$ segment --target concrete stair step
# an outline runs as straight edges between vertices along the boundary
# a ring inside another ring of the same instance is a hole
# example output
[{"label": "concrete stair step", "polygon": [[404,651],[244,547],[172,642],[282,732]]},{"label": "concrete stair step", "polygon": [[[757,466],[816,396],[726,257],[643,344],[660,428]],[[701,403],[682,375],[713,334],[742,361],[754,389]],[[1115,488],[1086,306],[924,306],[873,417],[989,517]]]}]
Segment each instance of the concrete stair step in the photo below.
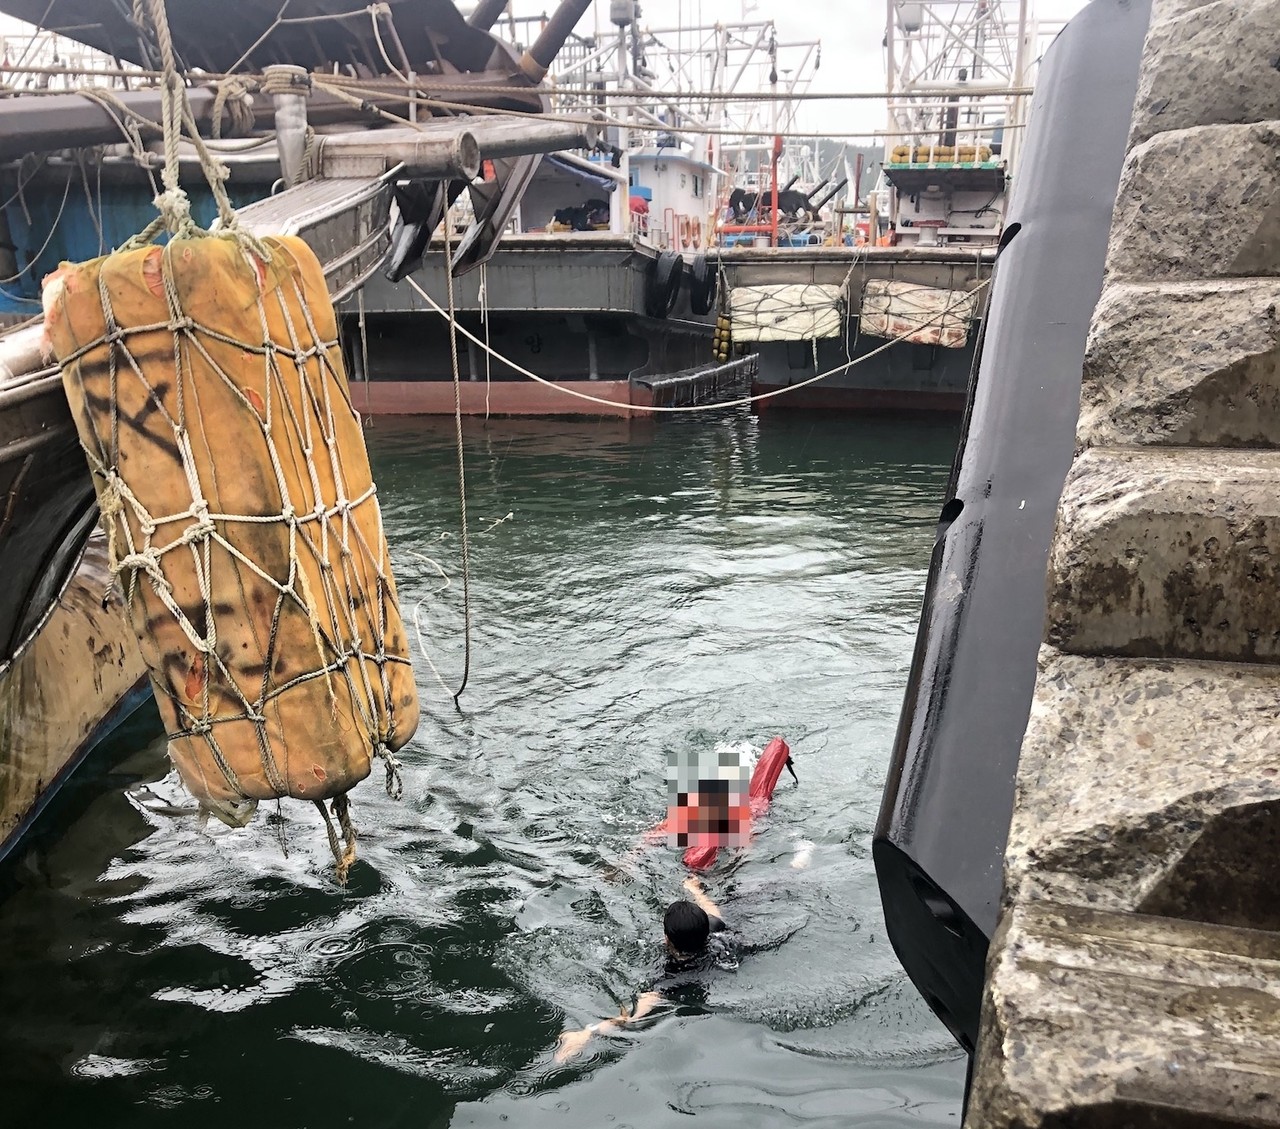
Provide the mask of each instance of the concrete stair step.
[{"label": "concrete stair step", "polygon": [[1063,489],[1057,534],[1049,557],[1047,641],[1062,650],[1079,653],[1252,662],[1280,661],[1280,452],[1174,448],[1092,448],[1077,458]]}]

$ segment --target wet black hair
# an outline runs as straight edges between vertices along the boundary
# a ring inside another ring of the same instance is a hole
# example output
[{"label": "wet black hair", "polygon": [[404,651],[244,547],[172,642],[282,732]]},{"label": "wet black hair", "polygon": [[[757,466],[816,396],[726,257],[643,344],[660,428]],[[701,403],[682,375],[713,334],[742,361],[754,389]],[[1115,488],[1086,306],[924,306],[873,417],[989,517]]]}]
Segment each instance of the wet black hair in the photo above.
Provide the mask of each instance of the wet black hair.
[{"label": "wet black hair", "polygon": [[677,952],[683,955],[690,955],[700,952],[705,948],[710,931],[710,923],[707,913],[699,906],[689,901],[681,900],[672,903],[667,909],[664,916],[664,932],[668,940]]}]

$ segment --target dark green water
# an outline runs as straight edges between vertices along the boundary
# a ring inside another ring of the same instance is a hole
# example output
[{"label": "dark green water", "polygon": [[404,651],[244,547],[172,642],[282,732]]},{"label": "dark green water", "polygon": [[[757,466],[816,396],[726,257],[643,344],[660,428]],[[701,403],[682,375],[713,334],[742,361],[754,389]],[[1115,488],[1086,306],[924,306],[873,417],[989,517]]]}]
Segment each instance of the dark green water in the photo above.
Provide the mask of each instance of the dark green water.
[{"label": "dark green water", "polygon": [[[957,1125],[964,1066],[900,972],[883,931],[869,848],[955,431],[940,424],[732,414],[651,424],[500,422],[470,427],[467,444],[473,544],[473,668],[460,714],[416,654],[426,715],[405,756],[405,799],[393,803],[372,778],[352,794],[363,841],[348,890],[333,885],[327,848],[312,808],[288,803],[238,832],[198,823],[164,764],[162,742],[137,749],[110,774],[85,775],[5,871],[0,917],[0,1078],[4,1124],[127,1126],[685,1126],[691,1113],[710,1126]],[[684,876],[676,853],[658,848],[618,874],[613,869],[665,807],[665,752],[747,741],[758,747],[777,732],[791,742],[801,785],[785,780],[747,852],[723,855],[707,884],[744,941],[738,966],[714,968],[674,1007],[625,1037],[597,1039],[583,1058],[558,1066],[550,1056],[559,1032],[613,1013],[646,986],[658,957],[660,914]],[[451,423],[373,423],[368,435],[406,618],[415,619],[444,681],[455,686],[462,667],[461,581]],[[454,579],[446,592],[430,558]]]}]

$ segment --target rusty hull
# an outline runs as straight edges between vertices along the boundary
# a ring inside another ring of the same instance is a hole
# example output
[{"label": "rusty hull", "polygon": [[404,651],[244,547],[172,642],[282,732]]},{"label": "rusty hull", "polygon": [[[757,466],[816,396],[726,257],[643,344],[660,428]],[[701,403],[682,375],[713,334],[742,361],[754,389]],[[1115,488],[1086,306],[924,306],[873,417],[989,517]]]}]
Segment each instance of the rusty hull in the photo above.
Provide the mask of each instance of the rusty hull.
[{"label": "rusty hull", "polygon": [[95,531],[64,590],[46,618],[8,664],[0,664],[0,804],[0,857],[11,848],[60,784],[92,748],[145,701],[150,691],[141,656],[115,590],[104,603],[104,594],[112,588],[104,535]]}]

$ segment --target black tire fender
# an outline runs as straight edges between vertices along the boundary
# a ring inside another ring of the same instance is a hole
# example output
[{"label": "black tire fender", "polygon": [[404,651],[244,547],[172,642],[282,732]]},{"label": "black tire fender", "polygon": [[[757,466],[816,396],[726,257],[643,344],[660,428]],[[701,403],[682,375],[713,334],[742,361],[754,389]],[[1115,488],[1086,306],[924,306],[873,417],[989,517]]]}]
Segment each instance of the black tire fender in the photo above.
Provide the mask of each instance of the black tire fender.
[{"label": "black tire fender", "polygon": [[714,309],[718,290],[719,272],[706,256],[699,254],[693,261],[690,268],[690,308],[695,315],[706,315]]},{"label": "black tire fender", "polygon": [[683,261],[680,255],[670,251],[663,251],[650,265],[646,274],[645,293],[645,313],[654,318],[666,318],[675,307],[683,271]]}]

